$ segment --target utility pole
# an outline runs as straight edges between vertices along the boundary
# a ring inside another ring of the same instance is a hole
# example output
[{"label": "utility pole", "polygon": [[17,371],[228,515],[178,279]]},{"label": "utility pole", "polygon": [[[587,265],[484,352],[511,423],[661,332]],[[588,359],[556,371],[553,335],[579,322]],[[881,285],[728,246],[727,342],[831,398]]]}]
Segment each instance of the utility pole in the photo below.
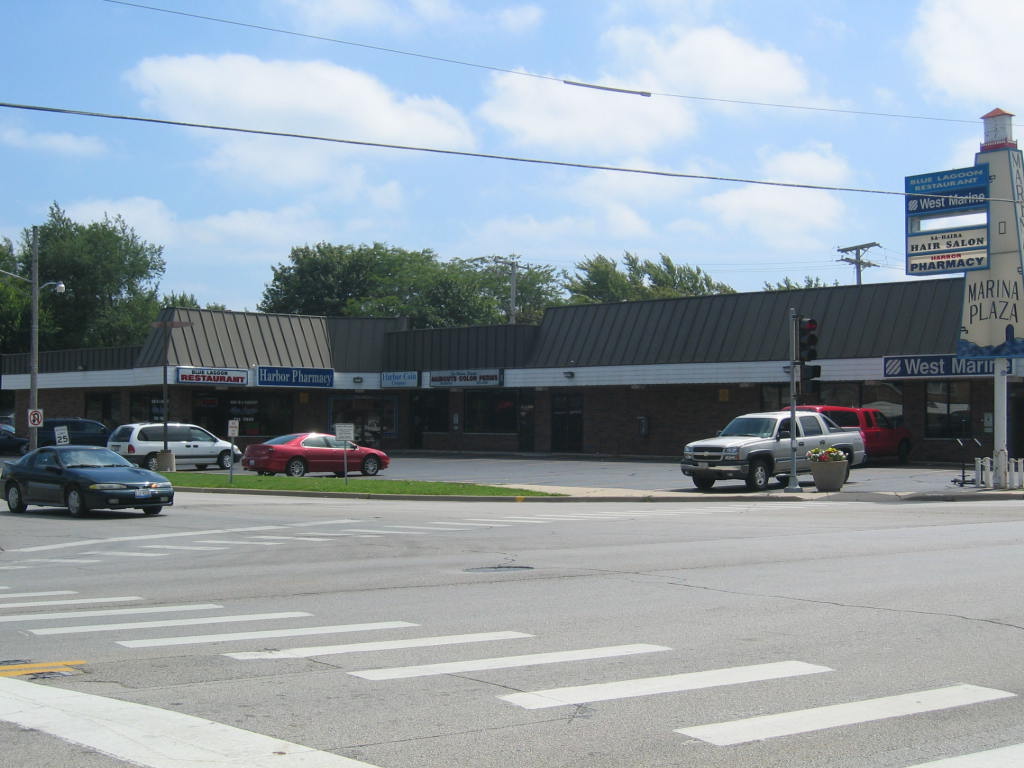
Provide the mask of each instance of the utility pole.
[{"label": "utility pole", "polygon": [[879,266],[878,264],[870,261],[864,260],[861,256],[869,249],[875,247],[882,247],[876,242],[871,242],[858,245],[841,248],[837,248],[838,252],[843,254],[854,253],[854,257],[845,256],[838,259],[838,261],[854,264],[856,269],[856,285],[862,285],[861,275],[863,268]]}]

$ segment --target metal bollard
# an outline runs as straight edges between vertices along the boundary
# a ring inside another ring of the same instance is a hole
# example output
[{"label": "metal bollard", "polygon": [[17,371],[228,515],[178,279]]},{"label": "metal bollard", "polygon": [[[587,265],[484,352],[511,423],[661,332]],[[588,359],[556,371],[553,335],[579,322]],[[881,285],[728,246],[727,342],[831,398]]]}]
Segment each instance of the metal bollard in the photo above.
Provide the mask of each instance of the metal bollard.
[{"label": "metal bollard", "polygon": [[992,461],[991,457],[977,457],[975,460],[975,475],[976,487],[991,487],[992,475]]}]

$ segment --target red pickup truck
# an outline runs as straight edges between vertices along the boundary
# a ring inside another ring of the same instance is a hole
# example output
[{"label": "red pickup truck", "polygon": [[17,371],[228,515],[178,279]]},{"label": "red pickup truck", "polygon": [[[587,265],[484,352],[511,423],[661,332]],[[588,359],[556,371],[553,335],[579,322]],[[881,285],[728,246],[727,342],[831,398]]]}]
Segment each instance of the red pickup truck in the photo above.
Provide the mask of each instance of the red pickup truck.
[{"label": "red pickup truck", "polygon": [[797,409],[816,411],[827,416],[839,426],[846,428],[858,428],[862,435],[868,460],[890,456],[896,457],[900,463],[907,463],[912,445],[911,433],[906,427],[893,425],[887,416],[880,410],[871,408],[860,408],[826,405],[799,405]]}]

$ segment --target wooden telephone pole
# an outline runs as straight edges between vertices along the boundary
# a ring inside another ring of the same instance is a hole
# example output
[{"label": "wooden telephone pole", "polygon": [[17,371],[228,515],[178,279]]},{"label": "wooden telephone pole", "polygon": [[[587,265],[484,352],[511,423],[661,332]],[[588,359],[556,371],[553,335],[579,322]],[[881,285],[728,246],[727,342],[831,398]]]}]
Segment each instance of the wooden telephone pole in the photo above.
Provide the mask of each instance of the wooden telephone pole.
[{"label": "wooden telephone pole", "polygon": [[862,285],[861,274],[863,269],[869,267],[880,266],[876,263],[862,259],[862,255],[871,248],[876,247],[882,247],[876,242],[871,242],[858,245],[841,248],[837,248],[838,252],[844,254],[855,253],[854,257],[844,256],[837,260],[839,261],[854,264],[856,269],[856,285]]}]

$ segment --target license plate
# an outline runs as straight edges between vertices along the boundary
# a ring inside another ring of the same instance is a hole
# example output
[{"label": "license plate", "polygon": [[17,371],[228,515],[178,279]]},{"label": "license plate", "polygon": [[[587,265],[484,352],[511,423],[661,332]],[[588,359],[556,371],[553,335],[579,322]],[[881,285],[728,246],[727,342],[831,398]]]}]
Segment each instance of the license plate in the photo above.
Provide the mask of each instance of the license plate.
[{"label": "license plate", "polygon": [[136,498],[150,498],[153,494],[152,490],[148,489],[136,489],[134,494]]}]

